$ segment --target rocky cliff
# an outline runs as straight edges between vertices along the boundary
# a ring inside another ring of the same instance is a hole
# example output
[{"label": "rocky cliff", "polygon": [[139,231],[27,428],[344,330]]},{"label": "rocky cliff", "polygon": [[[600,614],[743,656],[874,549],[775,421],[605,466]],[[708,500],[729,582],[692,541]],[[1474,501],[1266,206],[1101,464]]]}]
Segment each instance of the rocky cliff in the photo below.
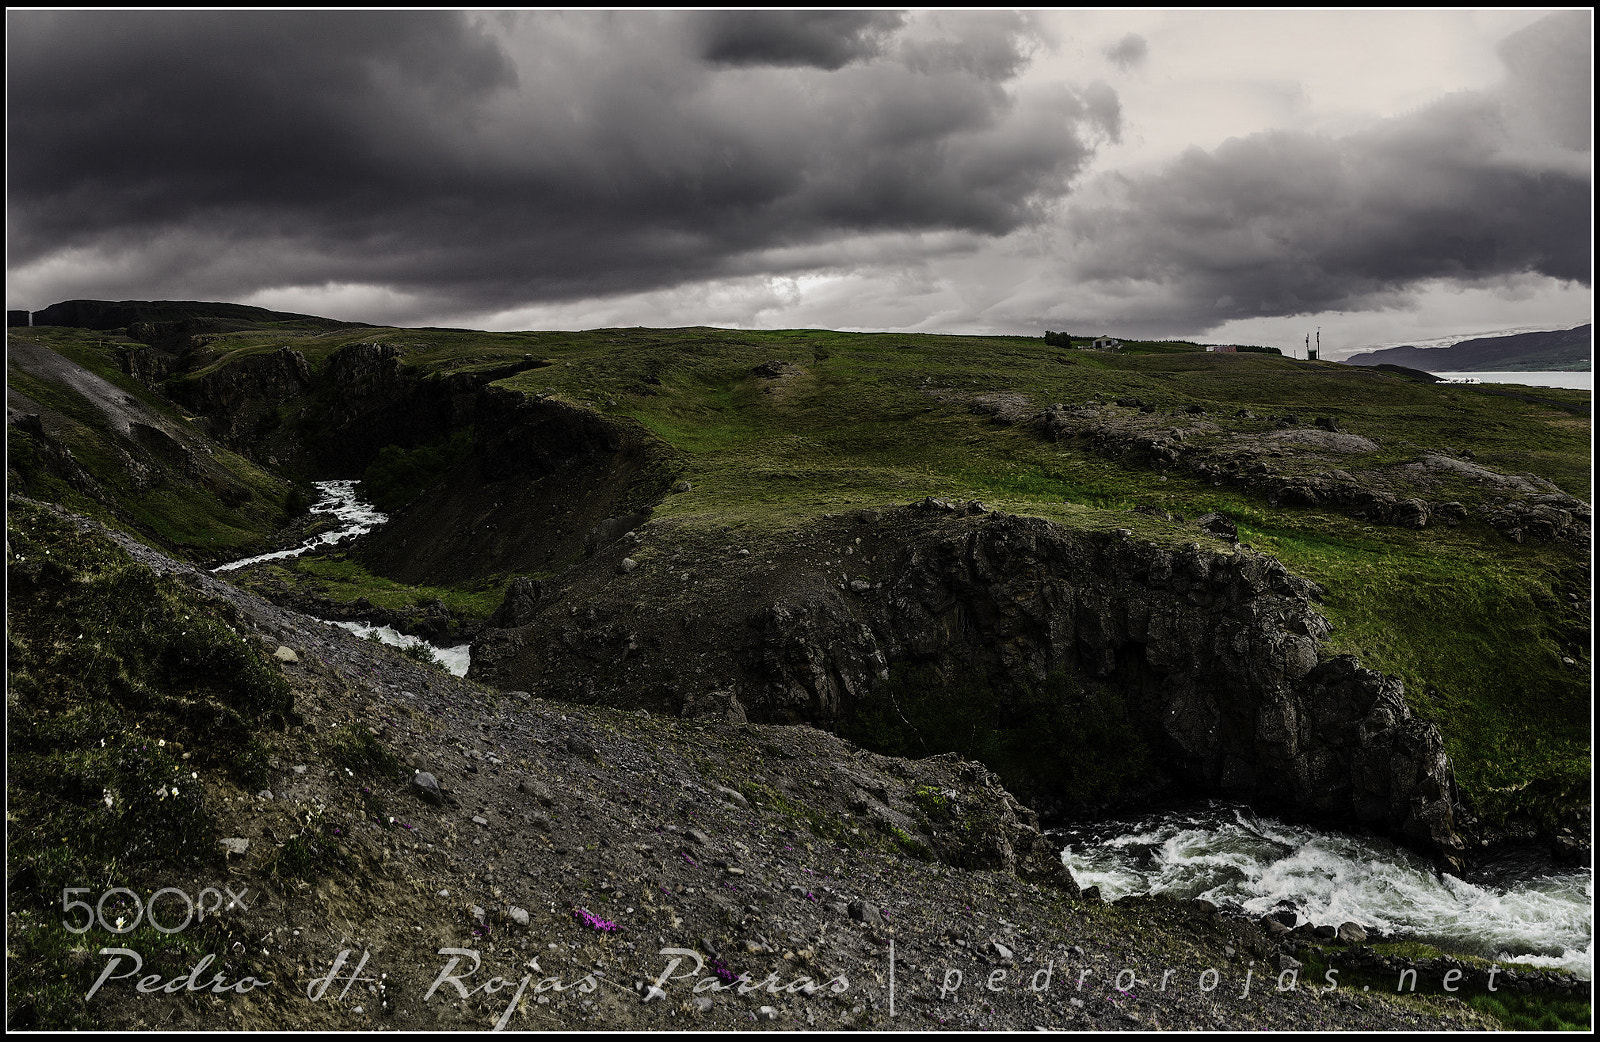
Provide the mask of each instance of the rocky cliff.
[{"label": "rocky cliff", "polygon": [[[253,355],[187,380],[176,381],[171,385],[175,399],[189,409],[206,417],[210,435],[231,446],[244,448],[255,442],[266,417],[273,416],[282,404],[307,392],[313,384],[309,363],[302,354],[286,346],[272,353]],[[138,378],[140,365],[149,356],[138,352],[128,352],[129,372]]]},{"label": "rocky cliff", "polygon": [[474,645],[473,675],[502,687],[538,687],[555,697],[666,709],[687,715],[833,726],[897,665],[930,665],[942,678],[983,677],[1002,695],[1058,673],[1118,691],[1169,775],[1207,790],[1376,827],[1448,857],[1458,852],[1449,769],[1438,730],[1410,714],[1398,682],[1361,668],[1347,656],[1319,663],[1318,644],[1329,625],[1313,606],[1321,591],[1271,558],[1207,542],[1176,549],[1135,541],[1125,532],[1073,533],[1047,521],[992,513],[978,505],[929,500],[909,507],[860,511],[784,538],[736,545],[651,524],[626,534],[555,583],[516,584],[496,621],[510,628],[487,631]]}]

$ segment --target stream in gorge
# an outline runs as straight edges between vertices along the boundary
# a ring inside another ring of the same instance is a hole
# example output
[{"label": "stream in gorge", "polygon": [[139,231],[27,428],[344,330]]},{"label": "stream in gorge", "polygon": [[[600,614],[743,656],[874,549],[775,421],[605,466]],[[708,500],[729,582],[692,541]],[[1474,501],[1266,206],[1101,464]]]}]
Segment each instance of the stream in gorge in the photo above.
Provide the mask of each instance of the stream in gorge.
[{"label": "stream in gorge", "polygon": [[[332,544],[346,537],[365,534],[388,520],[387,516],[359,498],[356,480],[315,481],[320,497],[310,508],[310,512],[331,514],[338,522],[337,527],[317,534],[296,547],[241,559],[212,569],[215,574],[259,563],[296,557],[315,549]],[[421,646],[430,648],[437,661],[453,675],[465,677],[470,663],[470,644],[448,647],[433,646],[420,638],[400,633],[391,627],[368,623],[317,619],[322,622],[345,629],[363,638],[375,637],[384,644],[401,648]]]},{"label": "stream in gorge", "polygon": [[1476,868],[1464,879],[1436,871],[1430,862],[1384,839],[1333,832],[1259,816],[1246,806],[1217,799],[1181,804],[1132,818],[1077,824],[1050,833],[1064,846],[1062,860],[1082,887],[1098,886],[1107,902],[1127,895],[1162,894],[1181,899],[1204,899],[1260,917],[1292,904],[1297,914],[1296,924],[1338,925],[1348,921],[1381,931],[1388,939],[1419,941],[1466,954],[1549,967],[1592,980],[1593,944],[1593,882],[1591,869],[1553,866],[1544,857],[1510,855]]},{"label": "stream in gorge", "polygon": [[[1082,887],[1097,886],[1108,902],[1127,895],[1157,893],[1183,899],[1201,899],[1261,916],[1292,903],[1299,923],[1334,926],[1351,920],[1395,939],[1422,941],[1465,953],[1550,967],[1591,979],[1593,956],[1593,879],[1591,869],[1556,868],[1541,860],[1503,860],[1469,873],[1468,880],[1437,872],[1428,861],[1386,840],[1321,830],[1259,816],[1243,805],[1213,800],[1185,804],[1131,818],[1073,825],[1051,833],[1063,846],[1062,859]],[[213,569],[219,573],[255,563],[292,557],[382,525],[388,517],[359,499],[356,480],[316,482],[321,497],[311,510],[334,515],[340,525],[290,549],[244,559]],[[418,638],[370,623],[318,620],[399,647],[427,644]],[[464,677],[470,662],[470,645],[446,648],[429,645],[445,669]]]}]

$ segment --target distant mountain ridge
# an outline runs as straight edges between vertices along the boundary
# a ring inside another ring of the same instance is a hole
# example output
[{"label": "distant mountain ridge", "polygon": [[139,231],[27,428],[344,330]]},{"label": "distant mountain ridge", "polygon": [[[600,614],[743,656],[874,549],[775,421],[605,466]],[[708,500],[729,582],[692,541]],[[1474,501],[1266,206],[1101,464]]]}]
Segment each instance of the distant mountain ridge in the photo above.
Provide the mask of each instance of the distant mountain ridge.
[{"label": "distant mountain ridge", "polygon": [[234,330],[248,328],[256,323],[294,322],[329,328],[360,327],[368,324],[345,322],[316,316],[279,312],[253,306],[219,302],[179,301],[110,301],[79,299],[56,303],[31,314],[33,326],[61,326],[105,330],[122,328],[138,322],[208,321],[220,329]]},{"label": "distant mountain ridge", "polygon": [[1465,340],[1444,348],[1420,348],[1409,345],[1355,354],[1343,360],[1345,364],[1367,366],[1383,364],[1398,365],[1433,372],[1492,371],[1590,371],[1593,345],[1592,323],[1565,330],[1541,331]]}]

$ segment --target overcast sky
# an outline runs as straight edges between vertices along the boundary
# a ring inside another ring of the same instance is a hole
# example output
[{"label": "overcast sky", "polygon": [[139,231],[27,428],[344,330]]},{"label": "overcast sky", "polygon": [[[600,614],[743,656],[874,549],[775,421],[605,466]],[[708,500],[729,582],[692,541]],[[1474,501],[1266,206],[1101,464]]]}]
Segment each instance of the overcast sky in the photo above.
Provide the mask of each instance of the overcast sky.
[{"label": "overcast sky", "polygon": [[69,298],[226,300],[368,322],[498,329],[692,325],[1163,336],[1296,347],[1320,325],[1326,354],[1516,329],[1575,326],[1592,318],[1592,11],[990,11],[268,12],[180,11],[8,12],[8,307],[35,309]]}]

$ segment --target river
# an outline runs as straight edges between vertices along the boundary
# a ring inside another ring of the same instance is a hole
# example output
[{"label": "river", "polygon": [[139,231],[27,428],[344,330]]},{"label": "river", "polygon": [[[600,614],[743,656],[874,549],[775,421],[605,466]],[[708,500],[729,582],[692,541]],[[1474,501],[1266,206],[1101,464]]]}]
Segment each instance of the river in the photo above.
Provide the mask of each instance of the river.
[{"label": "river", "polygon": [[1334,925],[1352,921],[1399,939],[1415,940],[1474,955],[1551,967],[1592,980],[1593,948],[1593,871],[1505,861],[1462,878],[1436,872],[1427,861],[1385,840],[1326,831],[1258,816],[1245,806],[1221,801],[1199,801],[1132,818],[1073,826],[1051,833],[1064,846],[1062,859],[1082,887],[1098,886],[1107,901],[1131,894],[1163,894],[1182,899],[1202,898],[1261,916],[1290,901],[1298,911],[1297,924]]},{"label": "river", "polygon": [[[1467,953],[1552,967],[1591,979],[1593,958],[1593,876],[1589,869],[1556,871],[1508,865],[1471,881],[1437,873],[1426,861],[1387,841],[1324,831],[1258,816],[1242,805],[1207,800],[1133,818],[1075,826],[1052,833],[1063,845],[1062,859],[1082,886],[1098,886],[1107,901],[1131,894],[1162,893],[1185,899],[1202,898],[1262,915],[1289,901],[1298,909],[1298,922],[1335,925],[1351,920],[1395,937],[1432,943]],[[224,565],[219,572],[258,562],[290,558],[383,523],[387,517],[359,499],[355,481],[316,482],[322,496],[311,510],[333,514],[342,524],[297,547]],[[371,623],[319,620],[400,648],[427,642]],[[464,676],[470,663],[470,645],[431,650],[453,675]]]},{"label": "river", "polygon": [[[358,491],[359,482],[352,480],[314,482],[321,496],[310,508],[310,512],[331,514],[339,523],[336,527],[312,537],[296,547],[234,561],[212,569],[215,574],[258,563],[291,558],[333,543],[347,536],[365,534],[388,520],[387,515],[360,499]],[[343,628],[363,638],[375,635],[382,643],[401,648],[423,645],[429,647],[443,667],[455,676],[465,676],[470,664],[470,645],[439,647],[413,636],[402,634],[390,627],[365,623],[318,619],[327,624]]]}]

